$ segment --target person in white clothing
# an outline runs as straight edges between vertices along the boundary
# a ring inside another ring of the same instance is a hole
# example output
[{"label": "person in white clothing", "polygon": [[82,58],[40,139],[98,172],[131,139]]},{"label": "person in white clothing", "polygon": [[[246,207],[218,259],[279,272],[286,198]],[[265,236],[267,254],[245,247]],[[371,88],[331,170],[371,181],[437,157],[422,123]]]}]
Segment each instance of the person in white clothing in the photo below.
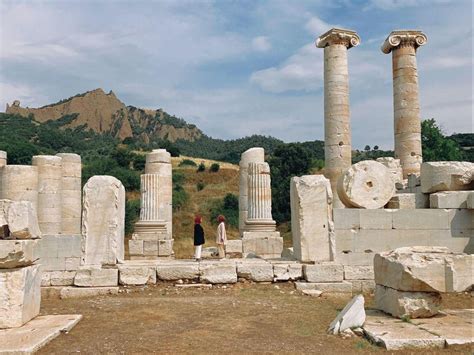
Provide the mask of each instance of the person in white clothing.
[{"label": "person in white clothing", "polygon": [[217,230],[216,241],[218,249],[219,258],[222,259],[226,258],[225,257],[225,244],[227,243],[227,239],[225,225],[225,218],[223,215],[219,215],[218,218],[218,222],[219,224]]},{"label": "person in white clothing", "polygon": [[194,236],[195,256],[194,256],[196,261],[200,261],[201,259],[201,254],[202,246],[205,242],[204,233],[204,231],[201,225],[202,221],[202,217],[198,215],[195,216]]}]

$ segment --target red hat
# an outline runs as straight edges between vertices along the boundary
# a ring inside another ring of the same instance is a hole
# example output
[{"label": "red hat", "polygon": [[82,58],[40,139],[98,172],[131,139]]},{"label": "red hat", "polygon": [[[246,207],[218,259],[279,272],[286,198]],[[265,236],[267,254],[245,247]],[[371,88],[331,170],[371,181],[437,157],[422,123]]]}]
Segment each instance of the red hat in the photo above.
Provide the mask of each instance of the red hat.
[{"label": "red hat", "polygon": [[194,220],[195,224],[200,224],[202,221],[202,217],[200,215],[196,215]]},{"label": "red hat", "polygon": [[219,215],[217,219],[218,219],[218,222],[225,222],[225,217],[223,215]]}]

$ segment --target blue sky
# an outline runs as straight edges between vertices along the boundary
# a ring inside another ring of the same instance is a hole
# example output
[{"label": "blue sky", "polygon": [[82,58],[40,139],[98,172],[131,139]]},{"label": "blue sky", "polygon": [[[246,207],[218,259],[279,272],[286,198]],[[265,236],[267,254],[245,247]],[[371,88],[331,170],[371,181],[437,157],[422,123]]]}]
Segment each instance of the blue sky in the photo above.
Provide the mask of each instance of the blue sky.
[{"label": "blue sky", "polygon": [[349,51],[349,60],[353,148],[361,149],[367,144],[393,149],[393,133],[391,57],[380,52],[380,46],[391,30],[406,28],[423,30],[428,35],[428,44],[418,50],[418,61],[422,118],[435,118],[447,133],[473,131],[472,58],[473,28],[471,0],[377,0],[355,1],[343,0],[191,1],[14,1],[0,0],[0,106],[19,98],[23,106],[38,107],[97,87],[113,91],[126,104],[147,108],[161,108],[199,126],[206,133],[217,138],[235,138],[256,133],[275,136],[286,141],[300,141],[323,139],[323,50],[314,47],[315,38],[335,25],[357,31],[362,43]]}]

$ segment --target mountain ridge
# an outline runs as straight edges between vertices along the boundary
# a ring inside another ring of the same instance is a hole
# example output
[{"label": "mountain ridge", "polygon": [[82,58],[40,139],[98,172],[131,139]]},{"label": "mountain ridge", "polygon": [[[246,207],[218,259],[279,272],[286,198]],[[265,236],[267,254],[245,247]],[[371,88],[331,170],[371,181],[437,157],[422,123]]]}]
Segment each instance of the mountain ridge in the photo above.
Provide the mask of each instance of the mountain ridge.
[{"label": "mountain ridge", "polygon": [[63,100],[37,108],[21,107],[20,101],[15,100],[11,105],[7,104],[5,113],[18,115],[25,117],[34,116],[34,120],[40,123],[60,120],[66,116],[71,117],[59,128],[69,128],[84,127],[100,134],[109,134],[122,141],[128,138],[143,140],[147,144],[154,139],[168,140],[173,143],[179,140],[183,140],[192,142],[203,136],[203,132],[194,125],[188,124],[183,120],[171,115],[160,109],[155,110],[143,109],[132,106],[127,106],[117,98],[112,90],[106,94],[103,89],[100,88],[78,94]]}]

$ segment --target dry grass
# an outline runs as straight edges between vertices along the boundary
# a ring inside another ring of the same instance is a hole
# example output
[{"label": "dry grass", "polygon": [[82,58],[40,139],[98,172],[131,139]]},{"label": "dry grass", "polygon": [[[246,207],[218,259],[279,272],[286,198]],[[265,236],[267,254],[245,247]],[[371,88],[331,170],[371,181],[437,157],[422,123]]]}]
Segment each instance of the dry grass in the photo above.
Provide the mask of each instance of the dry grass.
[{"label": "dry grass", "polygon": [[[211,246],[215,246],[215,234],[217,226],[211,223],[210,216],[210,208],[214,200],[222,200],[226,194],[231,193],[238,195],[239,183],[239,177],[238,166],[233,165],[226,163],[220,163],[222,168],[217,172],[213,173],[207,171],[198,173],[195,167],[179,167],[175,166],[173,170],[182,172],[185,177],[184,188],[189,196],[188,202],[179,210],[173,212],[173,236],[175,240],[174,249],[177,258],[191,258],[193,255],[193,239],[194,217],[197,213],[203,217],[202,225],[204,229],[206,242],[205,247]],[[227,232],[230,239],[238,238],[239,234],[237,229],[227,225]],[[198,192],[197,183],[204,183],[204,189]]]}]

